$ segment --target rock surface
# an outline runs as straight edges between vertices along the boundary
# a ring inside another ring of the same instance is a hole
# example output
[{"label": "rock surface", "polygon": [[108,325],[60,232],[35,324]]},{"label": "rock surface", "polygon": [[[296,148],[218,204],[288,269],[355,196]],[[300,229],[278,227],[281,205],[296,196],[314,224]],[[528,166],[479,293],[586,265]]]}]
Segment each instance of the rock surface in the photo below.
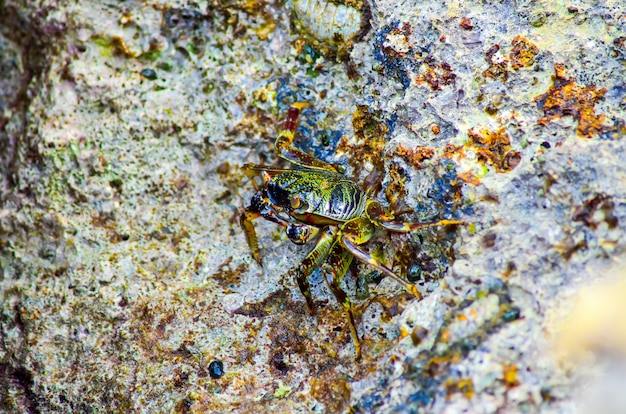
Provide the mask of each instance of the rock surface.
[{"label": "rock surface", "polygon": [[[11,413],[64,412],[449,412],[624,412],[626,337],[622,321],[626,244],[626,7],[619,1],[425,2],[338,2],[307,31],[294,16],[291,3],[244,0],[217,2],[72,2],[7,0],[0,4],[0,411]],[[255,189],[240,167],[245,163],[274,164],[273,140],[289,105],[299,100],[314,104],[302,113],[297,145],[338,166],[406,219],[460,218],[467,224],[406,235],[381,235],[370,248],[421,287],[426,297],[420,302],[366,265],[353,265],[343,284],[355,305],[364,358],[357,362],[343,312],[317,272],[310,277],[318,313],[309,317],[296,283],[283,275],[303,258],[307,249],[291,244],[277,225],[257,220],[264,266],[252,260],[238,218]],[[330,24],[356,7],[366,23],[355,39],[316,37],[315,28]]]}]

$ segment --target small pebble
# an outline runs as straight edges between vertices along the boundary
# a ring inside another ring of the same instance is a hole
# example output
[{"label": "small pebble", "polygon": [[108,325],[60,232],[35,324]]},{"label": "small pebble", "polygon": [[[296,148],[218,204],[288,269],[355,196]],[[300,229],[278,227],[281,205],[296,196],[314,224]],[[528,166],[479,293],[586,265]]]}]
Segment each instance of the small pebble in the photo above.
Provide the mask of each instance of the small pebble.
[{"label": "small pebble", "polygon": [[209,373],[210,377],[214,379],[218,379],[222,377],[224,374],[224,369],[223,362],[219,360],[213,360],[209,365]]},{"label": "small pebble", "polygon": [[145,69],[141,71],[140,75],[146,78],[146,79],[153,80],[157,79],[157,75],[155,71],[151,69]]},{"label": "small pebble", "polygon": [[422,342],[428,335],[429,331],[421,326],[417,326],[412,330],[411,334],[411,338],[414,345],[417,346],[422,343]]}]

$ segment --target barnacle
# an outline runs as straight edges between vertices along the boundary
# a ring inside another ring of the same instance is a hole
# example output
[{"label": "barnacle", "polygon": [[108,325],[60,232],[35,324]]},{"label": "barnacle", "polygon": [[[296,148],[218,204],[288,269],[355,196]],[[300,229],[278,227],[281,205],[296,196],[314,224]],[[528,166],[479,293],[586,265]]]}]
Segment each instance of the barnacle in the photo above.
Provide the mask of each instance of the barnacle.
[{"label": "barnacle", "polygon": [[308,40],[325,54],[337,53],[342,56],[350,47],[352,42],[366,34],[370,27],[369,18],[369,6],[366,2],[349,0],[345,1],[310,0],[293,0],[292,7],[295,16],[294,22],[299,31],[308,36]]}]

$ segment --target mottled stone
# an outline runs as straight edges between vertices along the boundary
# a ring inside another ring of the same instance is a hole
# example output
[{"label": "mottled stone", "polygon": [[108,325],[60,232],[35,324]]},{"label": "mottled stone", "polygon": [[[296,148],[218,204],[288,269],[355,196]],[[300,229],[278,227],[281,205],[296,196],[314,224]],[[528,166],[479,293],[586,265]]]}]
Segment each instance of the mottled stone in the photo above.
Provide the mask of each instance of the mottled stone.
[{"label": "mottled stone", "polygon": [[[11,413],[60,412],[422,412],[573,412],[575,407],[624,404],[618,385],[624,378],[623,330],[611,330],[620,308],[613,296],[592,288],[593,299],[612,301],[598,314],[573,304],[591,285],[605,281],[623,291],[623,264],[626,242],[626,105],[624,77],[626,10],[620,1],[575,2],[523,1],[516,2],[344,1],[342,6],[368,12],[359,35],[338,46],[304,34],[287,2],[64,2],[15,0],[0,3],[0,411]],[[252,259],[239,224],[239,213],[255,189],[240,167],[245,163],[274,164],[273,139],[289,105],[299,100],[314,104],[302,112],[296,145],[344,168],[347,176],[366,185],[372,195],[413,221],[456,216],[466,225],[393,236],[383,234],[370,246],[372,253],[421,286],[426,298],[419,302],[367,265],[354,265],[343,283],[355,306],[364,359],[357,363],[344,314],[317,272],[309,278],[319,313],[310,317],[295,281],[283,276],[308,250],[291,244],[280,227],[260,220],[256,224],[264,259],[262,268]],[[589,358],[573,358],[555,354],[566,338],[577,338],[581,347],[564,349]],[[582,312],[593,322],[574,331],[561,326]],[[223,375],[216,375],[212,361],[223,362]],[[608,326],[601,333],[585,326]]]}]

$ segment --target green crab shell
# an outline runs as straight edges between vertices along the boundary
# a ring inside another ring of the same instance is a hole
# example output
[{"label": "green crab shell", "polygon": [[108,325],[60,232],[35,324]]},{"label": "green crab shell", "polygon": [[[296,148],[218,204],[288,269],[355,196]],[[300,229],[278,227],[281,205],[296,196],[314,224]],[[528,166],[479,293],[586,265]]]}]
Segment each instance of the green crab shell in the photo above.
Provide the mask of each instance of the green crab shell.
[{"label": "green crab shell", "polygon": [[355,183],[349,180],[340,174],[327,171],[299,170],[291,170],[279,174],[271,178],[266,186],[266,193],[272,204],[287,212],[294,218],[303,223],[317,225],[338,224],[364,215],[367,199],[366,193]]}]

